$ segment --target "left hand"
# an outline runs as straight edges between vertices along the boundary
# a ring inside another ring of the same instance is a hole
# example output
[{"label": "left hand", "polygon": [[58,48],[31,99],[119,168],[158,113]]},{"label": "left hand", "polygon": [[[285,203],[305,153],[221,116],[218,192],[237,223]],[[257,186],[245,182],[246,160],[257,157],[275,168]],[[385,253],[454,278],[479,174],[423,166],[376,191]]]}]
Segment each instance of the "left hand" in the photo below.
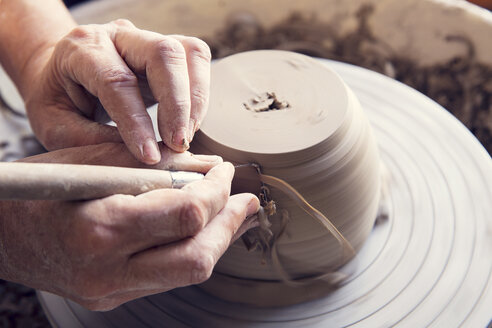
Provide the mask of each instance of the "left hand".
[{"label": "left hand", "polygon": [[[132,154],[140,161],[147,164],[155,164],[161,159],[152,125],[146,107],[158,101],[158,125],[160,135],[167,146],[177,152],[185,151],[204,117],[208,104],[211,54],[206,43],[196,38],[177,35],[169,36],[138,29],[128,20],[119,20],[103,25],[88,25],[76,27],[53,47],[48,48],[29,61],[31,75],[24,95],[28,114],[34,132],[48,150],[108,142],[119,142],[123,140]],[[101,105],[117,125],[117,129],[94,121],[95,110]]]}]

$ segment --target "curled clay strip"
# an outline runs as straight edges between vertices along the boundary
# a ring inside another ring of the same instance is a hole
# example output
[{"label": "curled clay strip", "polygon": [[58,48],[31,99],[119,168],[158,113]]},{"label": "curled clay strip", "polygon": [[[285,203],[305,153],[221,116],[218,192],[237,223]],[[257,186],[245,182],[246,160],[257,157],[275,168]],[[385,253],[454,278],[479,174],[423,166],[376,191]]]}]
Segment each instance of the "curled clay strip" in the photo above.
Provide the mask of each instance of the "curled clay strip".
[{"label": "curled clay strip", "polygon": [[276,242],[272,247],[271,252],[272,262],[274,267],[284,283],[290,286],[297,287],[308,285],[316,280],[324,280],[328,284],[332,286],[337,286],[335,285],[347,278],[348,275],[341,272],[335,271],[327,270],[328,272],[313,276],[305,278],[299,279],[292,279],[288,273],[284,268],[279,258],[278,251]]},{"label": "curled clay strip", "polygon": [[343,261],[352,257],[356,252],[348,241],[333,224],[329,219],[318,210],[309,204],[299,192],[289,184],[283,180],[269,175],[260,174],[260,178],[261,182],[274,187],[280,190],[284,193],[308,214],[319,222],[336,238],[342,248],[343,253]]},{"label": "curled clay strip", "polygon": [[[308,214],[322,224],[337,240],[342,248],[342,256],[341,263],[350,258],[355,254],[355,250],[342,234],[328,218],[310,204],[306,200],[295,188],[283,180],[272,176],[262,174],[258,166],[258,173],[262,183],[275,187],[284,193]],[[284,268],[280,260],[276,241],[282,236],[285,230],[286,224],[289,219],[287,210],[283,210],[281,215],[283,223],[280,232],[275,236],[271,235],[271,243],[264,241],[265,246],[271,244],[270,252],[273,266],[276,270],[283,282],[291,286],[304,286],[316,280],[324,280],[329,284],[334,285],[346,278],[345,274],[328,269],[325,273],[301,279],[293,279]]]}]

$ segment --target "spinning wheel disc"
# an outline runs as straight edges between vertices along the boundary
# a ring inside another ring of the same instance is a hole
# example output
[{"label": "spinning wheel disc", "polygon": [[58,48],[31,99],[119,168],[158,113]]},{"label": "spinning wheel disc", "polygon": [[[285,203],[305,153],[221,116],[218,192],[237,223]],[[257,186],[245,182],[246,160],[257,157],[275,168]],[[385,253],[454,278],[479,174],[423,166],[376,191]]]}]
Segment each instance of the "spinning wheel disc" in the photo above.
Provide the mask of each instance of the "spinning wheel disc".
[{"label": "spinning wheel disc", "polygon": [[369,117],[379,145],[381,158],[388,171],[387,192],[389,218],[377,223],[365,245],[353,261],[341,270],[355,273],[342,286],[327,297],[293,306],[274,308],[259,308],[222,301],[193,286],[137,300],[105,313],[90,312],[71,302],[41,291],[40,298],[53,324],[57,326],[137,327],[142,326],[163,327],[197,326],[218,327],[242,326],[255,327],[385,327],[389,326],[416,327],[430,326],[443,327],[485,327],[492,317],[492,161],[483,148],[465,127],[436,103],[409,87],[376,73],[350,65],[323,60],[329,66],[336,71],[355,93]]}]

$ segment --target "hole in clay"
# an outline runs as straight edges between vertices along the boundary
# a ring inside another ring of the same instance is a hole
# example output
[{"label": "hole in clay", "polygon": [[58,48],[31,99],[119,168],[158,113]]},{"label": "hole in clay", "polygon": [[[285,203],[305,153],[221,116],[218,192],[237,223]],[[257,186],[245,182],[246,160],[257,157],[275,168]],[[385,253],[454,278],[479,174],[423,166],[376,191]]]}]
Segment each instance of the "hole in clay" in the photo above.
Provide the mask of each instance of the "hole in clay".
[{"label": "hole in clay", "polygon": [[258,95],[251,99],[247,102],[243,103],[244,109],[255,112],[265,112],[278,110],[282,110],[290,107],[290,104],[286,101],[280,101],[274,92],[265,92],[264,94]]}]

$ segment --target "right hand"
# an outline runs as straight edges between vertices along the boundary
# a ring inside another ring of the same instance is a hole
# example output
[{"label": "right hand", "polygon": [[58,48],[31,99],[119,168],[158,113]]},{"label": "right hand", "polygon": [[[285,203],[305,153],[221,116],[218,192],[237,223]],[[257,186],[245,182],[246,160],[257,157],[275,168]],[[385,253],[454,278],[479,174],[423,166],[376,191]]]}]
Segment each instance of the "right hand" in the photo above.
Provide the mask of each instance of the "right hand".
[{"label": "right hand", "polygon": [[[216,262],[231,243],[247,230],[257,225],[256,221],[244,220],[259,210],[259,200],[253,194],[240,194],[229,197],[234,168],[230,163],[220,163],[217,157],[195,156],[188,153],[175,153],[162,146],[162,159],[159,167],[208,172],[203,180],[191,183],[180,189],[163,189],[151,191],[137,196],[115,195],[101,199],[83,202],[35,201],[0,201],[0,273],[2,278],[54,293],[72,300],[91,310],[108,310],[133,299],[187,285],[199,283],[208,279]],[[33,157],[26,161],[62,162],[69,163],[80,162],[106,165],[135,166],[136,161],[122,144],[102,144],[93,146],[66,149]]]}]

